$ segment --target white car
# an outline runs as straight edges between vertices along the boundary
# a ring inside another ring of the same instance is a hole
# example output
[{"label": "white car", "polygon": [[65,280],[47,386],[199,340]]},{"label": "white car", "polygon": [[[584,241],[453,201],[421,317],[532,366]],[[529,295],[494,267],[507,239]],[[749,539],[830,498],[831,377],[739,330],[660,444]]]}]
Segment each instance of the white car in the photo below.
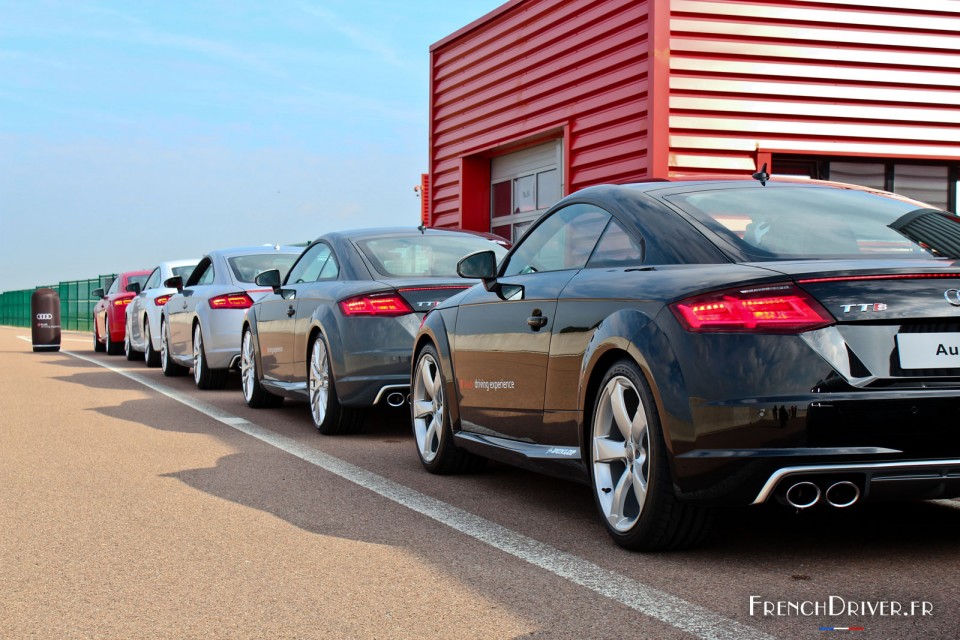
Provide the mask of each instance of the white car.
[{"label": "white car", "polygon": [[267,245],[212,251],[202,259],[186,281],[177,276],[166,279],[165,284],[178,290],[166,303],[161,312],[161,367],[166,376],[184,375],[192,367],[195,382],[199,389],[217,389],[224,385],[229,369],[238,367],[241,353],[241,331],[245,311],[257,300],[273,290],[255,285],[255,277],[262,272],[277,269],[283,278],[304,248],[295,246]]},{"label": "white car", "polygon": [[161,309],[170,297],[178,291],[174,288],[165,287],[163,283],[166,279],[177,276],[187,279],[198,263],[199,259],[162,262],[152,271],[143,286],[127,287],[131,291],[137,294],[126,308],[126,335],[124,343],[124,351],[128,360],[134,360],[143,357],[148,367],[156,367],[160,365],[160,323]]}]

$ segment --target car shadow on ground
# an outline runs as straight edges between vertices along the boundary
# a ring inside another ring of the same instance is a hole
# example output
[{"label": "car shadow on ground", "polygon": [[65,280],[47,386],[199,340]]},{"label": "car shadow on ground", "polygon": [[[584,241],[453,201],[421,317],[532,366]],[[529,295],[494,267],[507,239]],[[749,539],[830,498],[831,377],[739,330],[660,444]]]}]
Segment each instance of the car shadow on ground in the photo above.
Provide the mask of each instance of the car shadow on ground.
[{"label": "car shadow on ground", "polygon": [[800,554],[812,560],[834,558],[841,554],[844,558],[873,557],[886,550],[901,553],[910,549],[921,550],[924,557],[936,552],[960,554],[956,533],[960,528],[960,509],[930,501],[904,501],[866,503],[845,509],[818,507],[798,512],[794,509],[776,504],[721,510],[709,548],[714,551],[736,555],[748,552],[752,555],[763,554],[775,557],[787,554]]},{"label": "car shadow on ground", "polygon": [[[827,557],[841,552],[851,556],[875,554],[920,545],[926,550],[960,551],[954,531],[960,530],[960,510],[932,502],[906,502],[868,503],[847,509],[818,507],[800,512],[779,504],[719,509],[712,535],[700,548],[675,553],[737,556],[748,552],[752,557],[782,558],[785,553]],[[590,487],[576,482],[556,479],[491,461],[482,473],[448,476],[430,485],[434,495],[480,515],[489,510],[488,496],[511,496],[509,506],[497,510],[506,516],[557,518],[591,536],[607,542],[598,518]],[[403,446],[405,451],[394,454],[408,472],[418,470],[409,423],[404,409],[378,408],[370,412],[360,433],[332,437],[361,451],[373,443]],[[181,414],[169,412],[169,400],[152,394],[150,398],[128,400],[118,405],[90,409],[105,416],[163,431],[186,433],[210,433],[209,418],[197,414],[196,419],[184,420]],[[270,411],[271,422],[281,423],[283,431],[299,436],[312,433],[313,426],[306,403],[289,401]],[[218,469],[194,470],[199,475],[180,478],[187,483],[207,478],[196,488],[244,503],[244,493],[236,493],[232,483],[217,484]],[[116,375],[92,372],[63,377],[67,381],[98,388],[116,388]],[[306,526],[299,513],[277,514],[300,526]],[[223,435],[234,445],[247,439],[232,430]],[[316,440],[318,450],[323,450],[326,435]],[[234,462],[220,472],[232,476]],[[267,505],[248,504],[257,509]]]}]

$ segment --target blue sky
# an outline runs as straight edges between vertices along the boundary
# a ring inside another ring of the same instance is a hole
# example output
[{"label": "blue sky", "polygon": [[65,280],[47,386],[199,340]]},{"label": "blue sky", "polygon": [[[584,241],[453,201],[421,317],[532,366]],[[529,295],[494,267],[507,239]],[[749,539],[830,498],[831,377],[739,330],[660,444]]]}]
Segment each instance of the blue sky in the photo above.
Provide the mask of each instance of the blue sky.
[{"label": "blue sky", "polygon": [[152,266],[162,260],[197,257],[212,249],[234,245],[308,241],[331,229],[419,223],[419,202],[412,189],[427,166],[429,46],[502,4],[502,0],[329,0],[309,2],[229,0],[203,2],[43,0],[0,1],[0,292]]}]

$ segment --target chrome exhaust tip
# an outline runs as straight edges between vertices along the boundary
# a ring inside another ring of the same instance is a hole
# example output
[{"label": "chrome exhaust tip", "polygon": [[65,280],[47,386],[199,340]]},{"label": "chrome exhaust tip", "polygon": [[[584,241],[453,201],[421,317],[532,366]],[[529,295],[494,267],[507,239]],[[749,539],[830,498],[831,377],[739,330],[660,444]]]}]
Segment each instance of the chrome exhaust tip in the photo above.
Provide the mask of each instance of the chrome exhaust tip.
[{"label": "chrome exhaust tip", "polygon": [[801,481],[790,486],[786,491],[784,495],[787,504],[797,509],[806,509],[814,506],[821,499],[821,492],[819,487],[812,482],[806,481]]},{"label": "chrome exhaust tip", "polygon": [[831,506],[837,508],[844,508],[849,507],[856,503],[860,496],[860,492],[859,488],[855,483],[848,481],[841,481],[833,484],[825,491],[824,496],[825,501]]},{"label": "chrome exhaust tip", "polygon": [[387,404],[392,407],[398,407],[402,406],[406,402],[406,398],[404,394],[399,392],[392,392],[386,396],[386,400]]}]

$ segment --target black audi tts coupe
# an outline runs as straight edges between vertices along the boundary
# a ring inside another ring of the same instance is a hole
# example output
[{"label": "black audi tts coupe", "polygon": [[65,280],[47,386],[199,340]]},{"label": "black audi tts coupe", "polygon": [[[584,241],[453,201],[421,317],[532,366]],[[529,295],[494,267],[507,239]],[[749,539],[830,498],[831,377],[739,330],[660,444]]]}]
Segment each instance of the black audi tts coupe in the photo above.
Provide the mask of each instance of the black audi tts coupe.
[{"label": "black audi tts coupe", "polygon": [[592,187],[566,197],[544,214],[499,264],[491,251],[478,252],[461,260],[458,273],[484,282],[441,303],[427,315],[416,338],[412,363],[412,420],[418,455],[428,471],[441,474],[475,470],[488,458],[591,484],[602,520],[615,541],[628,549],[653,550],[689,546],[704,539],[716,505],[782,502],[800,510],[822,504],[842,509],[866,500],[960,496],[960,263],[960,217],[896,195],[838,183],[766,180],[695,180]]}]

